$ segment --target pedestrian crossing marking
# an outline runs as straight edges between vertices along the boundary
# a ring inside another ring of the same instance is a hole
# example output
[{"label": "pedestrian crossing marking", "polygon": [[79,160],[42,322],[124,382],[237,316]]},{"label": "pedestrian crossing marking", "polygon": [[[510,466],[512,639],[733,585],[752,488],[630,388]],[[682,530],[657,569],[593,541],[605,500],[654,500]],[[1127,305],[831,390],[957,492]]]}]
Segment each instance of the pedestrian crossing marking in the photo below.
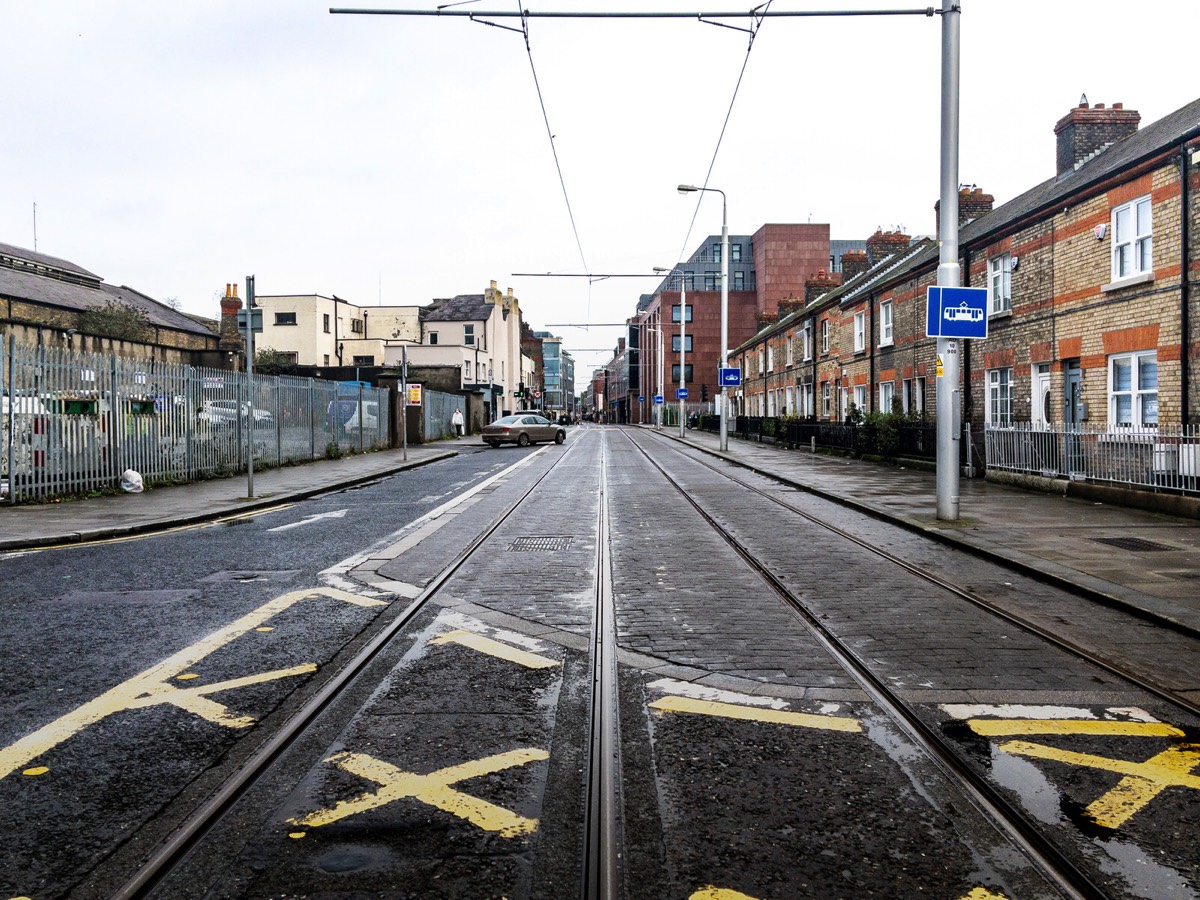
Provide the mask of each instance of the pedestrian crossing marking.
[{"label": "pedestrian crossing marking", "polygon": [[0,781],[89,726],[119,712],[164,704],[174,705],[215,724],[232,728],[244,728],[254,724],[254,718],[234,714],[229,708],[208,698],[209,694],[315,672],[317,667],[310,663],[191,688],[180,688],[171,683],[213,653],[301,601],[326,598],[362,607],[387,605],[382,601],[330,587],[316,587],[289,592],[274,599],[50,723],[0,750]]},{"label": "pedestrian crossing marking", "polygon": [[1200,745],[1182,745],[1170,748],[1141,763],[1069,751],[1024,741],[1009,741],[999,745],[999,750],[1016,755],[1049,760],[1117,773],[1124,776],[1115,787],[1089,805],[1084,812],[1097,824],[1110,829],[1118,828],[1169,787],[1185,787],[1200,791],[1200,777],[1192,772],[1200,763]]},{"label": "pedestrian crossing marking", "polygon": [[823,730],[858,733],[862,731],[860,723],[855,718],[810,714],[784,710],[745,706],[673,695],[667,695],[650,704],[651,708],[664,712],[679,712],[758,722],[780,724]]},{"label": "pedestrian crossing marking", "polygon": [[1104,720],[1003,719],[971,719],[967,725],[977,734],[987,737],[1037,734],[1166,737],[1184,737],[1184,732],[1175,726],[1160,722],[1111,721]]},{"label": "pedestrian crossing marking", "polygon": [[533,669],[548,668],[559,665],[559,661],[520,649],[477,633],[465,630],[457,630],[437,635],[429,640],[430,644],[456,643],[484,654],[500,658]]},{"label": "pedestrian crossing marking", "polygon": [[464,819],[484,830],[497,833],[504,838],[535,832],[539,820],[521,816],[500,806],[453,789],[452,784],[547,759],[550,753],[536,748],[522,748],[449,767],[424,775],[408,772],[369,755],[347,752],[337,754],[326,759],[345,771],[378,784],[379,790],[362,794],[350,800],[340,801],[330,809],[316,811],[300,818],[288,819],[288,825],[318,827],[407,798],[415,799]]}]

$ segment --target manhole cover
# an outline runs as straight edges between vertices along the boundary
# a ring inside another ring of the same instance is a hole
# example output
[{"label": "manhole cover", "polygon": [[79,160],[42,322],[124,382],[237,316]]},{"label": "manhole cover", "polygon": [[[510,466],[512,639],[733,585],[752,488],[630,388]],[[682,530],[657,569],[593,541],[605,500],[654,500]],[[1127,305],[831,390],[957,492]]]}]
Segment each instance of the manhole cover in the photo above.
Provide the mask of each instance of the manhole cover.
[{"label": "manhole cover", "polygon": [[1137,538],[1093,538],[1092,541],[1134,552],[1172,551],[1179,548]]},{"label": "manhole cover", "polygon": [[528,536],[515,539],[508,549],[515,552],[557,552],[569,549],[573,541],[572,537],[543,536]]}]

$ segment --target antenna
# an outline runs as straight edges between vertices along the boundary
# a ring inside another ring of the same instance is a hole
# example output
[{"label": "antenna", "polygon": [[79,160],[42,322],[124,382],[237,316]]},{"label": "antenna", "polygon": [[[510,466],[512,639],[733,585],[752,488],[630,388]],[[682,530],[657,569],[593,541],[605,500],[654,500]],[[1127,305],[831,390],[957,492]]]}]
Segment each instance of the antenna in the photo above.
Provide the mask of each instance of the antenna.
[{"label": "antenna", "polygon": [[37,205],[35,201],[33,204],[33,248],[36,253],[37,250],[37,217],[36,215]]}]

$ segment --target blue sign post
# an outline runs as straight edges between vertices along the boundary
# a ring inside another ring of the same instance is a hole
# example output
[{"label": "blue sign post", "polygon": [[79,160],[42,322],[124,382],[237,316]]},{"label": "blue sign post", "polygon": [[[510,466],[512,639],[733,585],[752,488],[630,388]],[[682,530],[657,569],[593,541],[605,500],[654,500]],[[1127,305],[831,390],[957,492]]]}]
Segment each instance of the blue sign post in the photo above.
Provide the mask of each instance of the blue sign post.
[{"label": "blue sign post", "polygon": [[653,403],[656,405],[664,405],[664,395],[658,394],[653,397]]},{"label": "blue sign post", "polygon": [[736,387],[741,385],[741,370],[738,368],[719,368],[719,382],[721,387]]},{"label": "blue sign post", "polygon": [[983,339],[987,337],[988,322],[986,309],[988,293],[986,288],[940,287],[929,287],[927,295],[927,337]]}]

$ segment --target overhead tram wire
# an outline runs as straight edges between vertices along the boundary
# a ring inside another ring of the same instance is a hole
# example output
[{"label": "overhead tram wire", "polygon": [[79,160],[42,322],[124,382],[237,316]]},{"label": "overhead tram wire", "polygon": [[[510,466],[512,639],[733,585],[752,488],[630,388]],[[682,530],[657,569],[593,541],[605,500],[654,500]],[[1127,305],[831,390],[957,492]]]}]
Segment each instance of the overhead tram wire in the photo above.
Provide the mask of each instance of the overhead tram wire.
[{"label": "overhead tram wire", "polygon": [[[682,260],[687,258],[687,250],[712,172],[737,99],[758,31],[765,16],[769,13],[773,0],[768,0],[765,4],[750,11],[754,16],[753,23],[749,29],[740,29],[747,31],[750,36],[744,59],[735,86],[701,190],[698,194],[696,205],[680,250],[676,258]],[[711,24],[723,25],[720,21]]]}]

